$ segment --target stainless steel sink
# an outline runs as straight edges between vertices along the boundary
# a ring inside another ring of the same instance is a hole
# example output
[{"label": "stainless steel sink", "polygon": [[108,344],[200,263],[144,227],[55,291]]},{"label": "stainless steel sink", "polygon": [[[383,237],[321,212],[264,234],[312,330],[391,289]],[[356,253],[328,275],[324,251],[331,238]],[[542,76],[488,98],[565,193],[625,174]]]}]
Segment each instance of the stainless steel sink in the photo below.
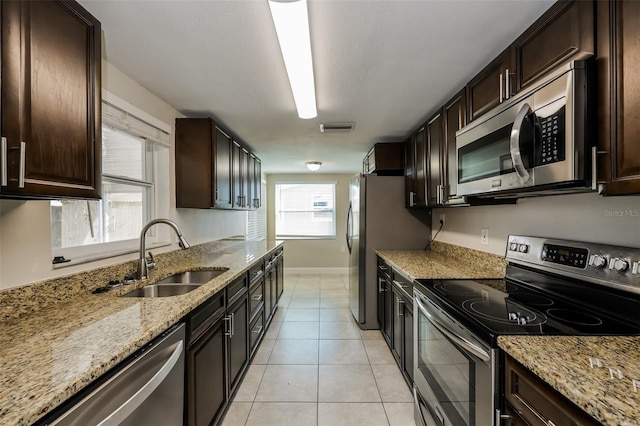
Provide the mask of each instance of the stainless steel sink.
[{"label": "stainless steel sink", "polygon": [[215,270],[204,270],[188,271],[172,275],[157,282],[156,284],[178,283],[202,284],[209,281],[227,271],[228,271],[228,267],[223,269]]},{"label": "stainless steel sink", "polygon": [[146,286],[125,294],[121,297],[167,297],[185,294],[201,286],[201,284],[171,283],[169,284],[155,284]]},{"label": "stainless steel sink", "polygon": [[121,297],[170,297],[185,294],[196,289],[205,283],[229,270],[227,268],[212,270],[204,270],[188,271],[175,274],[161,280],[156,283],[137,289],[123,295]]}]

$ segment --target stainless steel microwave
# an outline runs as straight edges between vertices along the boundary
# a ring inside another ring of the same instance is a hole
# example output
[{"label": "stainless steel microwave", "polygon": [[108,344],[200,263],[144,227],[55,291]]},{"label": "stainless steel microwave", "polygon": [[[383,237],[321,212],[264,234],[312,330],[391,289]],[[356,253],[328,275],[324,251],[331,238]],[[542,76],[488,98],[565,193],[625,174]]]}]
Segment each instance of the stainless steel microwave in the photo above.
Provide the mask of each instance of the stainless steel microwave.
[{"label": "stainless steel microwave", "polygon": [[595,190],[592,180],[593,134],[593,81],[592,74],[593,64],[589,59],[568,63],[539,84],[524,91],[463,128],[456,133],[457,159],[458,195],[501,197],[544,195],[563,192],[579,192]]}]

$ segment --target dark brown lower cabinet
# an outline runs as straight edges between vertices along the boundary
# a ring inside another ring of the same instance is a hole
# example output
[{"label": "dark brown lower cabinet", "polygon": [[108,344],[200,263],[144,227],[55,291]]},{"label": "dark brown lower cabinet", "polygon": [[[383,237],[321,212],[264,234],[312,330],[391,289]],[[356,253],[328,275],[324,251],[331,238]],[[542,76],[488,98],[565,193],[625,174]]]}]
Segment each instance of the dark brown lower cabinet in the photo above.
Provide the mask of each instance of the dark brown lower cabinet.
[{"label": "dark brown lower cabinet", "polygon": [[505,398],[506,414],[511,416],[506,420],[506,426],[517,426],[521,425],[536,426],[561,425],[574,426],[595,426],[601,424],[526,368],[510,357],[505,356]]},{"label": "dark brown lower cabinet", "polygon": [[208,425],[221,413],[227,399],[225,378],[226,350],[226,320],[221,317],[213,326],[188,347],[186,360],[187,366],[187,403],[186,416],[188,425]]},{"label": "dark brown lower cabinet", "polygon": [[405,281],[399,280],[394,276],[392,282],[391,289],[387,292],[392,294],[391,319],[392,324],[391,331],[390,347],[393,355],[404,376],[407,383],[413,384],[413,308],[412,299],[407,290],[411,289],[411,284]]},{"label": "dark brown lower cabinet", "polygon": [[277,256],[275,263],[276,273],[275,272],[276,280],[276,290],[277,300],[279,300],[283,293],[284,289],[284,256],[282,251]]},{"label": "dark brown lower cabinet", "polygon": [[[249,314],[249,302],[245,276],[228,286],[226,290],[215,295],[189,315],[187,322],[189,324],[187,349],[186,408],[186,424],[193,426],[208,425],[217,421],[224,411],[248,363],[249,355],[249,334],[248,330]],[[225,312],[225,301],[228,296],[233,300]]]}]

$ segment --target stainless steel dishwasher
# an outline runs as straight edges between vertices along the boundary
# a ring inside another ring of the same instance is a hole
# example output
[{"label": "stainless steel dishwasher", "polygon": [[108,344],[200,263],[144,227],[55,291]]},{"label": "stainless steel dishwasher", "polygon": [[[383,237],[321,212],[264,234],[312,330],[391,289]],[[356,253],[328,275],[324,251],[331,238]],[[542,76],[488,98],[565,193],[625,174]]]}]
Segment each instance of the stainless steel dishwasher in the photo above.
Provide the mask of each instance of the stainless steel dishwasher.
[{"label": "stainless steel dishwasher", "polygon": [[168,330],[151,344],[129,358],[105,380],[104,379],[84,396],[55,418],[43,423],[49,425],[98,425],[102,426],[113,425],[129,425],[133,426],[150,425],[177,426],[183,424],[184,391],[185,327],[183,323]]}]

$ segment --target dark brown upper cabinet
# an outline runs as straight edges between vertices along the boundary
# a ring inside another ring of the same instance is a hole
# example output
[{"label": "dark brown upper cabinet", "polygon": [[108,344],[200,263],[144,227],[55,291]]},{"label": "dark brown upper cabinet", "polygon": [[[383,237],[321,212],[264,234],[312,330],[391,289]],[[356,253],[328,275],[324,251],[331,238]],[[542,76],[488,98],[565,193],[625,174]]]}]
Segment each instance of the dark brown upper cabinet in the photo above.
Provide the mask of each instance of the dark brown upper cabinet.
[{"label": "dark brown upper cabinet", "polygon": [[251,207],[256,209],[261,207],[261,161],[254,154],[250,154],[253,159],[253,167],[249,169],[249,174],[251,193]]},{"label": "dark brown upper cabinet", "polygon": [[506,90],[507,85],[511,86],[512,73],[509,69],[511,65],[511,49],[508,48],[488,65],[469,82],[467,86],[468,108],[468,115],[471,121],[476,119],[500,104],[512,94],[510,90]]},{"label": "dark brown upper cabinet", "polygon": [[75,2],[48,0],[44,1],[1,1],[1,25],[2,49],[1,70],[2,88],[1,101],[2,143],[0,147],[0,197],[31,199],[79,198],[100,199],[101,184],[101,23]]},{"label": "dark brown upper cabinet", "polygon": [[457,204],[461,202],[461,198],[457,197],[457,155],[456,132],[466,125],[467,121],[467,112],[466,91],[462,88],[443,108],[443,125],[444,147],[442,151],[443,156],[442,160],[441,199],[443,204]]},{"label": "dark brown upper cabinet", "polygon": [[221,130],[211,118],[177,118],[176,123],[175,150],[176,178],[176,207],[183,208],[214,208],[231,209],[231,137]]},{"label": "dark brown upper cabinet", "polygon": [[426,129],[424,125],[406,141],[405,150],[405,206],[409,208],[423,208],[427,206],[427,168],[426,164],[427,146]]},{"label": "dark brown upper cabinet", "polygon": [[597,176],[599,191],[602,195],[621,195],[640,194],[640,143],[638,139],[640,132],[640,123],[638,109],[638,100],[640,96],[640,74],[637,69],[640,62],[640,2],[632,0],[625,1],[597,1],[597,35],[598,106],[598,139]]},{"label": "dark brown upper cabinet", "polygon": [[426,160],[427,166],[427,192],[426,197],[428,206],[434,206],[442,204],[441,198],[442,160],[442,151],[444,143],[443,132],[443,122],[442,109],[427,120],[426,128],[427,150]]},{"label": "dark brown upper cabinet", "polygon": [[595,54],[594,2],[589,0],[575,0],[571,1],[558,1],[496,58],[467,84],[468,110],[469,121],[475,120],[501,103],[509,99],[520,91],[530,86],[543,77],[563,64],[576,59],[583,59]]},{"label": "dark brown upper cabinet", "polygon": [[374,173],[380,176],[402,176],[405,168],[405,145],[401,143],[377,143],[372,147],[363,160],[363,174],[370,174]]}]

